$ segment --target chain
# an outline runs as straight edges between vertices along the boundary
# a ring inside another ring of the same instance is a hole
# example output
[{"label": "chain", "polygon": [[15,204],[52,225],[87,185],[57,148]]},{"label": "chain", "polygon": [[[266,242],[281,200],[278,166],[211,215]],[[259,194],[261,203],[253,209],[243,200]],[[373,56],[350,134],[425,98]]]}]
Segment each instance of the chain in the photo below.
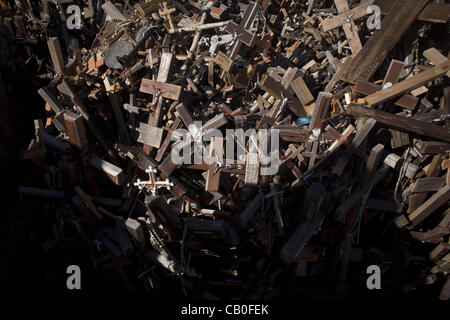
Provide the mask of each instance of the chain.
[{"label": "chain", "polygon": [[168,257],[169,256],[169,252],[161,238],[159,236],[154,228],[154,227],[150,222],[146,224],[150,235],[151,241],[151,243],[155,245],[155,246],[161,254],[163,254]]},{"label": "chain", "polygon": [[[185,241],[187,234],[187,232],[188,228],[186,222],[184,225],[183,232],[180,249],[180,255],[181,265],[184,270],[186,266],[185,255]],[[187,292],[185,287],[184,278],[184,273],[183,273],[180,278],[181,285],[184,295],[187,296]]]}]

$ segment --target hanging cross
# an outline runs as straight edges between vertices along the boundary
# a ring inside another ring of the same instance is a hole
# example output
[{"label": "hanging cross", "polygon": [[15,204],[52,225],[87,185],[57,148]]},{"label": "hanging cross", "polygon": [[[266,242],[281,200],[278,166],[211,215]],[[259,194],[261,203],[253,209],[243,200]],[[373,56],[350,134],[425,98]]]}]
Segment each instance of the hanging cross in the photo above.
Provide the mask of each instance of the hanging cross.
[{"label": "hanging cross", "polygon": [[370,14],[366,11],[371,4],[367,3],[350,10],[347,0],[334,0],[337,9],[339,14],[338,16],[324,20],[321,24],[321,29],[325,32],[342,26],[344,30],[347,39],[350,45],[353,54],[355,55],[362,49],[362,45],[357,31],[358,31],[354,21],[363,17]]},{"label": "hanging cross", "polygon": [[173,8],[169,9],[167,5],[167,2],[163,2],[163,4],[164,10],[158,9],[159,13],[160,16],[164,16],[168,19],[170,27],[171,30],[175,29],[174,26],[173,21],[171,15],[173,13],[176,11],[176,8]]},{"label": "hanging cross", "polygon": [[258,11],[258,7],[256,2],[250,2],[239,25],[231,21],[228,24],[225,29],[225,31],[235,36],[236,41],[235,41],[230,55],[231,59],[234,59],[239,51],[242,42],[243,43],[249,46],[253,45],[255,38],[254,33],[248,31],[252,24]]}]

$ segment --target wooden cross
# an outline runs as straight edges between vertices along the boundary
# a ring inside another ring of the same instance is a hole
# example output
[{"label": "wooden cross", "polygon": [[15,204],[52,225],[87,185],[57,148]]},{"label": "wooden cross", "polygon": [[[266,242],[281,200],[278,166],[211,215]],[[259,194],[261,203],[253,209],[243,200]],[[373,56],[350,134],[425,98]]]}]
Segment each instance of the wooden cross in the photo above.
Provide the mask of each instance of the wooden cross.
[{"label": "wooden cross", "polygon": [[177,129],[181,121],[181,119],[180,118],[176,118],[172,124],[170,128],[162,145],[161,145],[155,158],[156,161],[160,162],[170,143],[173,132]]},{"label": "wooden cross", "polygon": [[369,14],[367,10],[370,5],[371,4],[367,3],[350,10],[347,0],[334,0],[336,7],[338,11],[339,15],[333,18],[327,19],[321,23],[321,27],[324,32],[337,28],[342,26],[353,53],[355,55],[362,49],[362,45],[359,37],[357,28],[354,22],[354,20],[361,18]]},{"label": "wooden cross", "polygon": [[221,17],[225,10],[224,10],[221,8],[214,7],[214,1],[209,1],[203,4],[193,1],[189,1],[189,4],[193,6],[202,11],[207,10],[209,10],[212,17],[216,19],[221,19]]},{"label": "wooden cross", "polygon": [[[404,63],[400,61],[392,59],[391,63],[384,79],[381,86],[376,84],[365,81],[360,80],[356,82],[355,91],[360,94],[367,95],[371,95],[383,89],[388,88],[398,83],[401,73],[404,67]],[[411,110],[414,110],[419,100],[420,99],[410,94],[405,94],[399,99],[395,102],[395,105]]]},{"label": "wooden cross", "polygon": [[250,2],[239,25],[231,21],[228,24],[224,30],[237,37],[230,55],[231,59],[235,59],[238,53],[242,42],[243,43],[249,46],[252,46],[255,40],[255,35],[251,32],[247,30],[252,26],[254,20],[257,13],[258,7],[256,2]]},{"label": "wooden cross", "polygon": [[328,152],[331,152],[343,144],[347,144],[350,136],[356,129],[353,125],[349,125],[343,132],[342,135],[335,129],[329,125],[324,129],[328,132],[328,133],[336,137],[336,139],[334,143],[330,145],[329,149],[328,147]]},{"label": "wooden cross", "polygon": [[169,9],[167,5],[167,2],[163,2],[163,4],[164,10],[159,9],[159,14],[160,16],[164,16],[168,19],[169,23],[171,29],[175,29],[174,26],[173,21],[171,15],[173,13],[176,11],[176,8],[173,8]]}]

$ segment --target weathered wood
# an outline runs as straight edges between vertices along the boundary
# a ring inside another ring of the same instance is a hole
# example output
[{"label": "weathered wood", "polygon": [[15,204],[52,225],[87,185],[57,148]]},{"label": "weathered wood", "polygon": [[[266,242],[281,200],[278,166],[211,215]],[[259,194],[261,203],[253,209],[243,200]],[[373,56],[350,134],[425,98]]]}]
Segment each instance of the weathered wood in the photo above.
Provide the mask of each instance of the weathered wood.
[{"label": "weathered wood", "polygon": [[122,185],[125,181],[125,175],[122,169],[116,166],[115,165],[97,157],[91,157],[89,161],[92,166],[98,170],[102,172],[114,183],[118,185]]},{"label": "weathered wood", "polygon": [[358,80],[356,83],[355,90],[356,92],[361,94],[368,95],[372,94],[381,90],[382,87],[376,84],[370,83],[372,82],[362,80]]},{"label": "weathered wood", "polygon": [[355,104],[350,104],[345,112],[350,115],[361,117],[370,117],[374,119],[378,122],[392,128],[402,131],[409,132],[439,140],[450,142],[450,130],[442,127],[425,122],[406,118],[376,109],[363,107]]},{"label": "weathered wood", "polygon": [[57,37],[52,37],[47,40],[47,43],[55,71],[57,73],[63,73],[65,64],[61,48],[59,41]]},{"label": "weathered wood", "polygon": [[233,59],[226,55],[221,51],[218,51],[217,55],[215,56],[213,61],[223,69],[224,71],[229,72],[233,63]]},{"label": "weathered wood", "polygon": [[372,149],[367,162],[366,165],[360,184],[361,186],[364,190],[368,190],[371,186],[373,178],[374,175],[379,165],[384,151],[384,146],[381,144],[379,144],[372,148]]},{"label": "weathered wood", "polygon": [[283,92],[285,97],[289,99],[288,105],[289,109],[298,117],[305,117],[306,113],[303,107],[299,103],[295,103],[295,98],[293,94],[289,90],[285,91],[281,85],[281,84],[277,82],[274,78],[265,73],[262,77],[259,84],[260,88],[269,93],[270,95],[279,100],[283,100],[281,93]]},{"label": "weathered wood", "polygon": [[398,96],[407,91],[415,89],[425,84],[429,81],[442,76],[446,74],[449,70],[450,64],[450,60],[447,61],[428,70],[422,72],[413,77],[409,78],[379,92],[369,95],[365,99],[369,107],[382,103]]},{"label": "weathered wood", "polygon": [[290,86],[293,90],[300,101],[304,106],[306,106],[310,104],[310,103],[314,101],[314,97],[312,95],[303,78],[299,77],[298,78],[291,82]]},{"label": "weathered wood", "polygon": [[320,92],[317,99],[315,106],[315,107],[311,120],[309,128],[311,130],[324,127],[322,122],[326,117],[331,104],[332,99],[333,95],[330,93],[324,92]]},{"label": "weathered wood", "polygon": [[[354,12],[350,12],[348,2],[347,0],[335,0],[336,7],[340,15],[341,14],[345,14],[345,19],[344,17],[345,24],[343,24],[343,28],[347,39],[350,45],[353,54],[356,55],[361,51],[362,45],[360,39],[358,35],[358,29],[352,18],[355,14]],[[348,21],[347,23],[347,19],[349,19]]]},{"label": "weathered wood", "polygon": [[180,118],[176,118],[173,123],[169,130],[163,143],[159,149],[157,155],[155,156],[155,160],[159,162],[160,162],[169,145],[170,144],[173,132],[176,130],[181,122],[181,120]]},{"label": "weathered wood", "polygon": [[326,205],[323,205],[312,221],[306,222],[301,224],[290,238],[282,248],[280,251],[280,257],[284,262],[288,264],[292,262],[300,253],[307,244],[313,235],[322,224],[326,214]]},{"label": "weathered wood", "polygon": [[350,10],[344,12],[332,18],[325,19],[325,20],[321,22],[321,27],[322,31],[326,32],[344,25],[347,22],[345,21],[348,16],[351,16],[351,21],[356,20],[361,18],[369,14],[367,10],[370,5],[366,3]]},{"label": "weathered wood", "polygon": [[64,119],[66,130],[67,135],[69,136],[69,140],[71,144],[82,150],[86,151],[87,146],[88,142],[86,137],[86,133],[84,125],[82,116],[78,114],[74,113],[70,111],[64,111]]},{"label": "weathered wood", "polygon": [[430,3],[425,7],[419,15],[417,19],[421,21],[424,21],[438,23],[447,23],[450,16],[450,4],[446,3]]},{"label": "weathered wood", "polygon": [[260,165],[258,152],[256,146],[257,143],[256,138],[254,139],[251,138],[249,144],[249,151],[247,154],[246,165],[245,176],[244,181],[246,185],[255,186],[257,186],[259,179],[259,169]]},{"label": "weathered wood", "polygon": [[[205,187],[205,191],[213,192],[217,192],[219,191],[221,175],[221,169],[216,170],[215,164],[212,164],[208,168]],[[219,137],[212,137],[211,142],[209,148],[209,158],[214,159],[214,163],[218,162],[223,163],[223,147],[224,139]]]},{"label": "weathered wood", "polygon": [[392,85],[398,82],[401,73],[404,67],[404,63],[400,61],[396,60],[392,59],[394,60],[391,60],[391,63],[385,77],[381,86],[383,88],[384,88],[386,84],[390,83]]},{"label": "weathered wood", "polygon": [[447,185],[437,192],[429,199],[413,212],[410,214],[409,219],[412,224],[407,227],[410,231],[414,228],[436,210],[450,200],[450,185]]},{"label": "weathered wood", "polygon": [[[431,48],[426,50],[423,52],[424,57],[426,58],[432,63],[436,66],[446,62],[448,60],[447,57],[446,57],[436,49],[435,48]],[[450,78],[450,70],[448,73],[447,71],[447,76],[449,76]],[[450,8],[450,5],[446,5],[449,6]]]},{"label": "weathered wood", "polygon": [[182,87],[177,85],[169,84],[157,81],[155,81],[143,78],[141,84],[140,88],[140,92],[148,93],[153,95],[159,90],[161,96],[168,99],[179,101],[182,93]]},{"label": "weathered wood", "polygon": [[123,143],[130,145],[131,141],[128,130],[125,124],[125,122],[121,109],[119,105],[117,96],[113,93],[109,93],[111,94],[108,94],[108,98],[112,106],[113,112],[117,122],[119,129],[119,134]]},{"label": "weathered wood", "polygon": [[391,130],[393,129],[390,130],[391,134],[391,145],[392,149],[394,149],[405,146],[405,145],[409,145],[410,139],[408,133],[403,132],[396,130]]},{"label": "weathered wood", "polygon": [[237,34],[239,41],[249,46],[253,45],[255,38],[255,34],[247,30],[251,27],[251,25],[256,15],[259,7],[255,2],[250,2],[245,12],[240,24],[238,25],[231,20],[227,25],[225,31],[231,34]]},{"label": "weathered wood", "polygon": [[159,148],[161,143],[163,131],[163,129],[156,127],[151,126],[145,123],[141,122],[139,128],[136,130],[139,132],[139,136],[137,140],[139,142],[152,147]]},{"label": "weathered wood", "polygon": [[415,193],[430,192],[435,192],[440,190],[441,188],[445,183],[445,179],[441,177],[435,177],[431,178],[423,178],[417,179],[415,183],[413,185],[411,192]]},{"label": "weathered wood", "polygon": [[394,1],[387,15],[381,22],[381,29],[375,31],[358,54],[346,67],[344,64],[341,79],[354,84],[357,80],[369,80],[392,49],[398,42],[406,31],[414,21],[418,15],[428,2],[428,0],[406,0],[402,1]]}]

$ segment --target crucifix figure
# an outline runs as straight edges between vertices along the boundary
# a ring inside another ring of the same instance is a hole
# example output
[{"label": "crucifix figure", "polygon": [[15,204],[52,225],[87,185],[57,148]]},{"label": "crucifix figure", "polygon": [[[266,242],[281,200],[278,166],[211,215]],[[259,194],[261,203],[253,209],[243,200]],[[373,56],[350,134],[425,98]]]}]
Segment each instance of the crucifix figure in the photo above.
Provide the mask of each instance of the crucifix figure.
[{"label": "crucifix figure", "polygon": [[353,54],[355,55],[362,49],[362,45],[360,40],[354,20],[359,19],[369,14],[367,10],[369,8],[370,4],[367,3],[350,10],[347,0],[334,0],[337,9],[339,14],[338,16],[324,20],[321,24],[322,31],[326,32],[331,30],[342,26],[344,30],[347,39],[350,45]]},{"label": "crucifix figure", "polygon": [[250,2],[239,25],[231,21],[228,24],[225,29],[225,31],[231,34],[235,37],[235,41],[232,49],[231,50],[230,58],[233,59],[236,57],[242,43],[243,43],[249,46],[253,45],[255,38],[255,34],[248,30],[252,25],[256,15],[258,11],[258,7],[256,2]]}]

